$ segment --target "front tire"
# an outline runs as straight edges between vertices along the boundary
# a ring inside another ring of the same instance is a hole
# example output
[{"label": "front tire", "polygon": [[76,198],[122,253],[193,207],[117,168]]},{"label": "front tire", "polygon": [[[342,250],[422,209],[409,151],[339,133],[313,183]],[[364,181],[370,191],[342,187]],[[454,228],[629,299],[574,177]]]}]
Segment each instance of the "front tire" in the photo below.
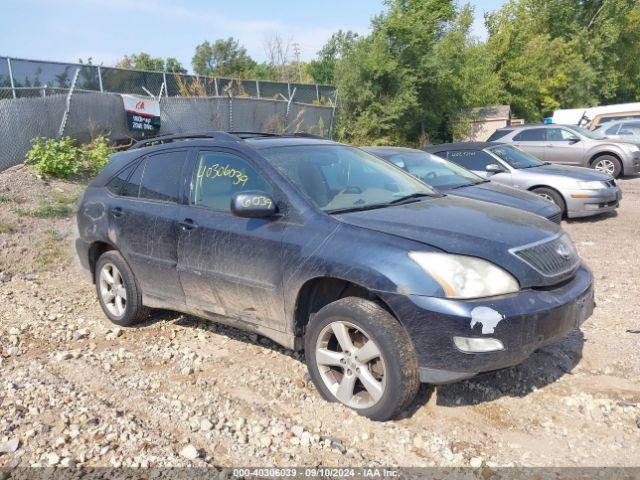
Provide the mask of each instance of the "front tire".
[{"label": "front tire", "polygon": [[417,358],[410,339],[401,325],[389,312],[373,301],[355,297],[346,297],[323,307],[309,323],[305,336],[305,357],[311,378],[321,395],[328,401],[337,401],[355,410],[359,414],[378,421],[385,421],[398,415],[414,399],[419,387],[419,379]]},{"label": "front tire", "polygon": [[566,205],[564,200],[562,196],[556,191],[549,188],[541,187],[530,190],[537,195],[553,203],[560,208],[563,216],[567,215],[566,214]]},{"label": "front tire", "polygon": [[144,320],[148,313],[142,302],[142,293],[129,266],[121,255],[116,251],[112,250],[101,255],[96,263],[95,274],[95,283],[99,301],[102,308],[107,317],[115,324],[126,327],[134,325]]},{"label": "front tire", "polygon": [[622,172],[622,166],[619,160],[615,157],[611,155],[601,155],[595,159],[592,163],[592,168],[598,171],[609,174],[614,178],[618,178]]}]

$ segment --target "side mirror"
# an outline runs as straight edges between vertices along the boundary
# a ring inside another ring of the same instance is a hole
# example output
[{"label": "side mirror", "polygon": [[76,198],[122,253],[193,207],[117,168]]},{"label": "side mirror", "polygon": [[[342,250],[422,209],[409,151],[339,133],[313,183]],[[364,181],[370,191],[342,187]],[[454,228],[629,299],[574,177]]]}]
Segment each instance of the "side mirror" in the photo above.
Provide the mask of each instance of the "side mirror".
[{"label": "side mirror", "polygon": [[504,173],[506,170],[504,168],[497,164],[490,164],[485,167],[485,170],[489,173],[497,174],[500,173]]},{"label": "side mirror", "polygon": [[574,144],[579,142],[580,140],[580,139],[576,137],[573,137],[568,139],[569,144]]},{"label": "side mirror", "polygon": [[275,216],[278,210],[274,200],[269,194],[259,191],[246,191],[244,192],[238,192],[234,194],[231,200],[231,213],[239,217],[252,218],[263,218]]}]

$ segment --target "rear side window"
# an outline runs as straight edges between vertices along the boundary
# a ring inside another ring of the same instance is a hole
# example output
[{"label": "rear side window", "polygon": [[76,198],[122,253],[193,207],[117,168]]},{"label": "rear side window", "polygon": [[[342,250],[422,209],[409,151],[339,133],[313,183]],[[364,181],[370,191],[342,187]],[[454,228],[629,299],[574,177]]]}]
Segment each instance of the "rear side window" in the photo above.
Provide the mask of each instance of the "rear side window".
[{"label": "rear side window", "polygon": [[131,197],[138,197],[142,175],[144,170],[145,162],[146,161],[142,160],[137,165],[133,173],[129,178],[123,187],[121,193],[122,196]]},{"label": "rear side window", "polygon": [[514,137],[514,141],[545,141],[545,129],[539,128],[541,129],[526,129],[519,133]]},{"label": "rear side window", "polygon": [[488,139],[487,141],[490,142],[497,140],[504,137],[513,131],[514,130],[496,130]]},{"label": "rear side window", "polygon": [[271,186],[254,168],[249,162],[235,154],[212,151],[204,151],[199,153],[191,183],[191,201],[193,205],[206,207],[217,210],[229,211],[233,195],[238,192],[253,190],[261,191],[273,195],[273,190]]},{"label": "rear side window", "polygon": [[182,183],[183,177],[182,172],[187,153],[186,151],[172,151],[147,157],[141,184],[139,196],[146,199],[177,203],[179,198],[180,187]]},{"label": "rear side window", "polygon": [[107,185],[107,189],[112,193],[116,195],[120,195],[123,188],[126,184],[129,177],[135,168],[140,162],[134,162],[133,164],[122,170],[116,176],[111,179]]},{"label": "rear side window", "polygon": [[483,151],[475,150],[459,150],[457,151],[448,151],[446,158],[451,161],[470,170],[480,171],[484,171],[487,165],[497,163],[497,161],[490,155]]}]

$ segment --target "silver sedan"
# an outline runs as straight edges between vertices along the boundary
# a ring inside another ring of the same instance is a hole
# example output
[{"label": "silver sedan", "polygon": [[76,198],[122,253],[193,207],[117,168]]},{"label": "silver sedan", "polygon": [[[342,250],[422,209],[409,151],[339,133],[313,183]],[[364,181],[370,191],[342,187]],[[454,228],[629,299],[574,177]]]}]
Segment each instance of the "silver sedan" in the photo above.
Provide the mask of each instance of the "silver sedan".
[{"label": "silver sedan", "polygon": [[540,161],[535,157],[511,145],[486,142],[463,142],[426,147],[424,150],[452,161],[488,179],[535,193],[559,206],[567,217],[571,218],[588,216],[615,210],[618,206],[621,199],[621,192],[613,178],[608,174],[585,168],[550,164]]}]

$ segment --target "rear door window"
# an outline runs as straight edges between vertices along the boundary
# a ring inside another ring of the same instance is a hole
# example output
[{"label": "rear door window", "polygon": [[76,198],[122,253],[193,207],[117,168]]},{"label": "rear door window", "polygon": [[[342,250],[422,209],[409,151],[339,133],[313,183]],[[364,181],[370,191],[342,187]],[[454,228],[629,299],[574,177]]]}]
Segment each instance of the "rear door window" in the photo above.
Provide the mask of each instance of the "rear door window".
[{"label": "rear door window", "polygon": [[539,129],[536,128],[532,129],[528,129],[524,130],[519,133],[514,137],[514,141],[529,141],[533,142],[540,141],[540,142],[545,141],[545,129],[539,128]]},{"label": "rear door window", "polygon": [[153,155],[147,157],[141,184],[139,197],[146,199],[174,203],[178,203],[181,186],[183,182],[183,168],[187,155],[187,151],[174,151]]},{"label": "rear door window", "polygon": [[487,165],[498,163],[492,156],[481,150],[456,150],[447,152],[447,159],[470,170],[480,171],[484,171]]},{"label": "rear door window", "polygon": [[139,193],[141,180],[145,165],[145,161],[141,160],[137,165],[134,171],[129,178],[125,184],[122,188],[121,193],[122,196],[131,197],[138,197]]},{"label": "rear door window", "polygon": [[124,186],[126,185],[129,177],[133,171],[140,162],[138,161],[120,171],[116,176],[111,179],[107,185],[107,189],[112,193],[116,195],[120,195]]}]

